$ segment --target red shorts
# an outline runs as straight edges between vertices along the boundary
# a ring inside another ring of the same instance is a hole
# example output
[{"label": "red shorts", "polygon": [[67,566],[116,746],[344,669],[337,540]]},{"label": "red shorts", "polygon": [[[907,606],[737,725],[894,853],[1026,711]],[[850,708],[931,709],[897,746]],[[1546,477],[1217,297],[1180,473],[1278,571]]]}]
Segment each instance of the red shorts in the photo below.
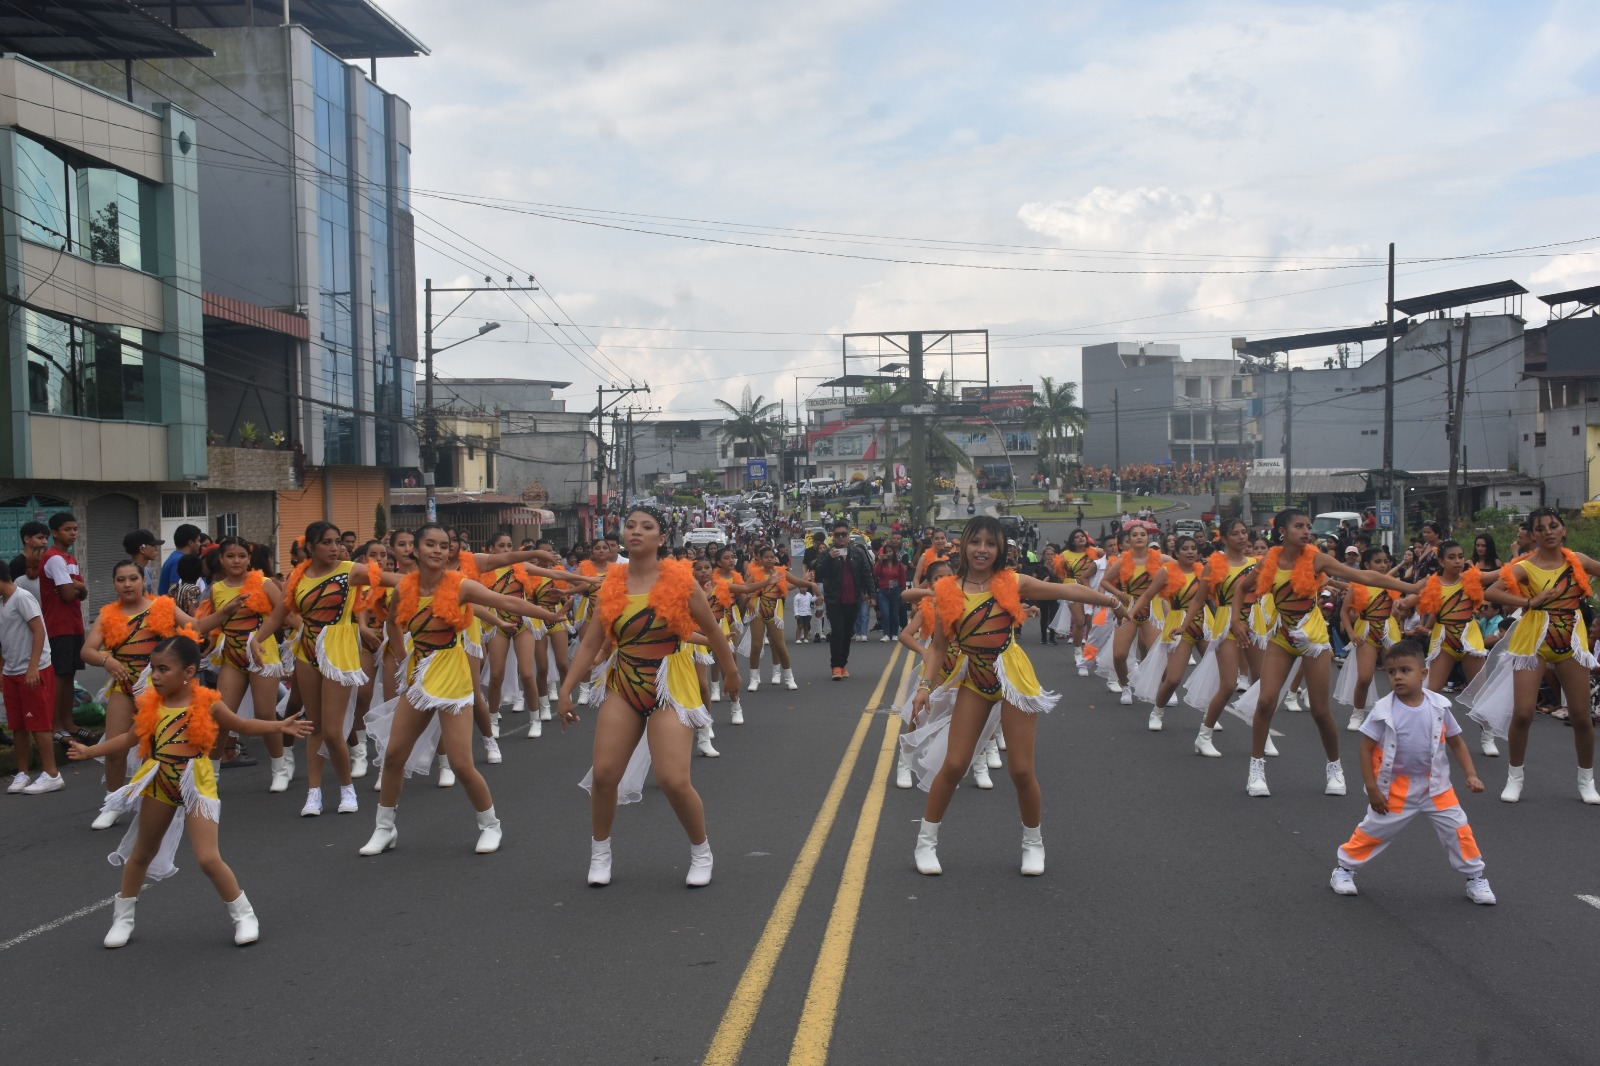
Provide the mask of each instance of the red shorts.
[{"label": "red shorts", "polygon": [[49,732],[53,728],[55,690],[53,670],[49,665],[40,668],[40,683],[36,686],[27,685],[26,674],[6,674],[0,679],[6,710],[7,725],[12,731]]}]

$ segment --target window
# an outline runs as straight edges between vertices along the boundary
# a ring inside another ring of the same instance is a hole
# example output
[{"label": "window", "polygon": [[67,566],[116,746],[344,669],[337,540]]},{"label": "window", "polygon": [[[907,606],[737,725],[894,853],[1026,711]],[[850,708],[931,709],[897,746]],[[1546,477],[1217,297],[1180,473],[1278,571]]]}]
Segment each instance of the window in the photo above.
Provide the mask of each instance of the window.
[{"label": "window", "polygon": [[1575,425],[1571,429],[1571,435],[1576,436],[1580,435],[1580,427]]},{"label": "window", "polygon": [[1244,394],[1244,383],[1240,378],[1235,378],[1230,381],[1230,398],[1243,398]]},{"label": "window", "polygon": [[28,309],[22,311],[28,366],[27,372],[29,408],[33,412],[108,420],[149,421],[145,390],[145,348],[153,348],[158,335],[131,327],[101,326],[86,328]]},{"label": "window", "polygon": [[236,512],[230,512],[216,516],[215,523],[215,536],[218,541],[226,537],[238,537],[238,516]]},{"label": "window", "polygon": [[1547,443],[1547,435],[1544,431],[1534,432],[1534,440],[1533,442],[1535,447],[1545,447]]},{"label": "window", "polygon": [[[352,217],[349,182],[349,133],[346,65],[330,52],[313,45],[313,84],[317,237],[317,294],[320,324],[320,397],[342,408],[357,405],[352,292],[351,249]],[[356,463],[356,417],[335,406],[324,411],[324,465]]]},{"label": "window", "polygon": [[77,165],[76,157],[20,134],[16,137],[18,187],[17,198],[20,233],[25,239],[99,262],[144,269],[154,265],[154,187],[130,175],[104,166]]},{"label": "window", "polygon": [[203,493],[191,493],[165,492],[161,495],[162,519],[171,519],[204,518],[207,513],[207,495]]},{"label": "window", "polygon": [[1186,412],[1173,412],[1170,417],[1170,436],[1172,440],[1191,440],[1191,416]]},{"label": "window", "polygon": [[1202,379],[1197,377],[1189,377],[1184,379],[1184,395],[1189,398],[1200,398],[1202,395]]}]

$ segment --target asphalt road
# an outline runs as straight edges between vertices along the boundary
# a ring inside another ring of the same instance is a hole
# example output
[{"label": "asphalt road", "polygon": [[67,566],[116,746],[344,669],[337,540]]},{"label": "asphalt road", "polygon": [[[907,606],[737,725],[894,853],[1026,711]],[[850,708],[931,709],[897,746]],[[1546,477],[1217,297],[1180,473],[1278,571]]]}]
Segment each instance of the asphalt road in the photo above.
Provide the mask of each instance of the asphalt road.
[{"label": "asphalt road", "polygon": [[824,646],[796,649],[801,691],[748,694],[747,726],[718,725],[721,758],[693,765],[709,814],[717,877],[707,890],[683,888],[688,847],[664,799],[652,790],[618,817],[614,884],[588,889],[586,795],[575,786],[589,763],[587,726],[523,740],[526,715],[508,715],[504,764],[486,768],[507,833],[500,854],[475,857],[473,819],[463,794],[414,777],[401,805],[399,848],[374,860],[356,856],[372,825],[371,778],[361,785],[362,813],[298,819],[301,791],[267,795],[265,766],[224,772],[223,849],[262,918],[262,941],[236,949],[222,904],[183,848],[179,876],[145,890],[133,943],[114,953],[99,946],[108,920],[118,873],[103,860],[122,830],[89,831],[100,794],[88,769],[71,768],[67,791],[43,797],[0,796],[0,972],[4,972],[6,1062],[99,1063],[149,1057],[183,1062],[898,1063],[1360,1063],[1396,1061],[1593,1064],[1600,1056],[1587,985],[1600,932],[1600,886],[1600,812],[1576,800],[1568,730],[1544,718],[1535,724],[1525,801],[1498,803],[1505,760],[1480,760],[1491,791],[1473,797],[1456,778],[1501,904],[1474,907],[1427,826],[1415,825],[1360,877],[1361,896],[1338,898],[1326,887],[1334,851],[1363,813],[1361,797],[1323,797],[1320,749],[1307,715],[1280,715],[1282,757],[1269,762],[1270,800],[1246,797],[1245,727],[1228,718],[1218,761],[1191,754],[1195,711],[1172,709],[1165,733],[1148,733],[1145,708],[1120,708],[1097,680],[1077,679],[1066,647],[1040,649],[1028,635],[1043,680],[1065,696],[1040,729],[1048,874],[1021,878],[1015,797],[1002,771],[992,792],[963,785],[942,827],[943,877],[918,877],[910,854],[923,794],[884,786],[887,714],[864,715],[893,646],[855,644],[851,680],[827,682]]}]

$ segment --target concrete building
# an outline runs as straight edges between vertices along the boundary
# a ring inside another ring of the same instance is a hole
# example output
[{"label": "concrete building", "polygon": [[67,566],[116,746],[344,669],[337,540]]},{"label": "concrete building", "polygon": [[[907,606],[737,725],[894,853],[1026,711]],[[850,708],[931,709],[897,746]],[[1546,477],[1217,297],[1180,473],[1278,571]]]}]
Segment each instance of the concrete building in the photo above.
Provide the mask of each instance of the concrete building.
[{"label": "concrete building", "polygon": [[1524,380],[1516,398],[1518,404],[1513,443],[1519,469],[1543,482],[1542,496],[1501,494],[1493,498],[1492,505],[1526,510],[1542,504],[1571,508],[1600,496],[1600,319],[1594,309],[1600,302],[1600,286],[1539,297],[1555,312],[1563,309],[1566,314],[1524,334],[1523,364]]},{"label": "concrete building", "polygon": [[[192,0],[181,4],[140,2],[154,19],[167,19],[215,54],[207,58],[141,58],[130,65],[63,61],[59,69],[145,108],[173,105],[194,116],[198,149],[189,157],[197,175],[199,256],[204,294],[204,362],[210,374],[202,418],[220,445],[279,434],[303,473],[298,487],[274,487],[283,535],[296,536],[308,521],[325,517],[366,537],[388,489],[388,470],[416,465],[414,382],[418,335],[410,183],[410,107],[376,82],[379,60],[427,54],[425,47],[368,0],[318,0],[314,3]],[[243,534],[263,540],[273,531],[245,528]]]},{"label": "concrete building", "polygon": [[197,122],[192,113],[168,102],[138,103],[68,77],[41,61],[100,55],[133,61],[143,56],[205,56],[205,46],[154,21],[104,22],[102,12],[42,7],[22,37],[0,36],[0,142],[0,280],[10,305],[0,332],[0,394],[9,422],[0,437],[0,550],[7,559],[19,548],[18,525],[71,509],[81,521],[78,548],[94,608],[111,597],[110,573],[125,533],[142,525],[160,531],[168,514],[185,514],[207,471],[205,384],[203,359]]},{"label": "concrete building", "polygon": [[1217,459],[1250,458],[1254,452],[1245,424],[1249,405],[1239,364],[1235,359],[1183,359],[1178,345],[1111,342],[1082,348],[1082,404],[1090,419],[1083,438],[1082,462],[1092,467],[1111,466],[1119,456],[1123,465],[1205,462]]}]

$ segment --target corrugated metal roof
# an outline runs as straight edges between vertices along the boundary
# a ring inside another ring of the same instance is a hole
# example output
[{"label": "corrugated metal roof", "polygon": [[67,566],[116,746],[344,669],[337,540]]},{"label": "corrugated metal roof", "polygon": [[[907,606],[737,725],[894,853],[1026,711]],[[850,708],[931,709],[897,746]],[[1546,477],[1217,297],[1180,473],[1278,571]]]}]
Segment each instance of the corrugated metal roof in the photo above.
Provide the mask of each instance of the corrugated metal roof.
[{"label": "corrugated metal roof", "polygon": [[0,50],[45,62],[56,62],[213,56],[213,51],[127,0],[8,0],[0,6]]},{"label": "corrugated metal roof", "polygon": [[[1362,494],[1368,491],[1367,477],[1357,474],[1313,474],[1296,471],[1291,482],[1292,492],[1299,494]],[[1284,477],[1282,472],[1266,474],[1251,474],[1246,477],[1245,492],[1264,494],[1282,493],[1284,486]]]}]

